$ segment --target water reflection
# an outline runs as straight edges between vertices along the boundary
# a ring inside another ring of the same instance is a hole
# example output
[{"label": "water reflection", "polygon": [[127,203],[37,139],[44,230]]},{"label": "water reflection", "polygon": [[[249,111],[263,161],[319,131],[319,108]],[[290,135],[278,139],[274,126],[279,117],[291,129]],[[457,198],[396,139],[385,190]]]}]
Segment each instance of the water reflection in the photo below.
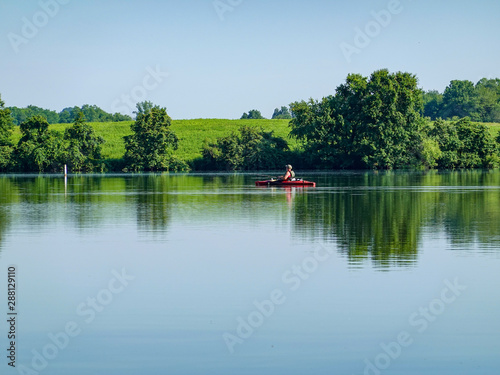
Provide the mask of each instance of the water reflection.
[{"label": "water reflection", "polygon": [[376,267],[385,268],[396,265],[409,265],[416,261],[423,231],[438,232],[444,230],[455,248],[470,248],[470,244],[479,243],[479,251],[490,251],[495,247],[490,244],[499,242],[500,196],[500,173],[496,172],[469,171],[441,173],[434,172],[420,173],[350,173],[340,174],[333,178],[324,175],[322,186],[328,185],[318,194],[301,195],[295,204],[294,221],[295,231],[309,235],[311,239],[320,234],[327,239],[333,239],[352,264],[356,264],[370,258]]},{"label": "water reflection", "polygon": [[440,172],[421,173],[341,173],[312,175],[310,179],[318,181],[318,189],[294,188],[290,189],[268,188],[260,189],[253,186],[255,177],[251,175],[102,175],[88,175],[68,176],[67,185],[62,177],[37,175],[0,177],[0,248],[12,223],[14,211],[16,220],[33,230],[43,231],[47,226],[63,223],[81,231],[96,230],[111,223],[135,221],[137,231],[147,236],[166,235],[173,224],[180,225],[196,223],[203,226],[213,221],[267,223],[281,222],[284,226],[289,225],[290,236],[304,241],[333,240],[352,265],[361,264],[369,259],[377,268],[386,269],[393,266],[407,266],[416,262],[424,233],[444,231],[450,240],[451,248],[457,250],[475,246],[480,251],[487,252],[496,251],[500,240],[500,171]]},{"label": "water reflection", "polygon": [[301,232],[311,232],[311,236],[316,236],[319,231],[324,237],[333,239],[353,264],[370,257],[377,266],[387,266],[395,264],[407,264],[416,260],[418,244],[424,215],[422,206],[417,193],[413,192],[400,191],[388,193],[382,190],[371,190],[337,191],[333,190],[322,194],[306,195],[301,203],[296,204],[294,224],[297,230]]},{"label": "water reflection", "polygon": [[10,225],[11,219],[10,206],[10,198],[14,195],[12,191],[13,187],[10,179],[0,176],[0,255],[2,251],[2,244],[5,240],[5,234],[8,230]]}]

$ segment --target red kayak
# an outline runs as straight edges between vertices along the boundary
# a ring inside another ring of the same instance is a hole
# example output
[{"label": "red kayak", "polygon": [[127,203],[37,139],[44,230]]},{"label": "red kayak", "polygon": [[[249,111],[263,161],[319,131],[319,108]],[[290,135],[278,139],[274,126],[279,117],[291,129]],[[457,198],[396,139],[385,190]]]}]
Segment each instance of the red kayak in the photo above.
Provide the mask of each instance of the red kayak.
[{"label": "red kayak", "polygon": [[300,179],[296,179],[285,181],[275,179],[271,179],[271,180],[260,181],[256,181],[255,184],[257,186],[273,186],[292,187],[294,186],[299,187],[304,186],[313,187],[317,186],[315,182],[308,181]]}]

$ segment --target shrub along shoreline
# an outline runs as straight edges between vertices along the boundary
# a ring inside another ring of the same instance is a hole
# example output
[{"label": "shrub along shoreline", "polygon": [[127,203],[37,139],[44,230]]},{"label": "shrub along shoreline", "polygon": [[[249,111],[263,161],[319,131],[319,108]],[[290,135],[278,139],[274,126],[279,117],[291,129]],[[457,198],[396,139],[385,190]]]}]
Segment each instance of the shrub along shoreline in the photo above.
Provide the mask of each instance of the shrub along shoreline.
[{"label": "shrub along shoreline", "polygon": [[[289,124],[290,120],[270,120],[266,119],[252,120],[210,119],[193,119],[191,120],[172,120],[171,128],[177,135],[179,139],[179,146],[175,153],[178,158],[186,162],[194,171],[215,170],[198,166],[197,162],[202,158],[203,145],[208,142],[216,142],[218,138],[226,137],[238,132],[240,128],[247,126],[264,129],[264,131],[271,132],[287,141],[290,149],[290,154],[287,161],[301,168],[325,170],[331,168],[316,168],[306,165],[301,159],[303,148],[299,142],[289,136],[290,129]],[[132,134],[130,127],[134,121],[124,121],[122,122],[91,122],[87,124],[93,128],[96,134],[104,139],[102,146],[102,161],[106,166],[106,172],[122,172],[125,147],[124,137]],[[496,138],[500,133],[500,123],[477,123],[487,127],[492,137]],[[49,129],[62,133],[73,124],[55,124],[49,125]],[[12,142],[16,145],[21,137],[20,128],[15,126],[12,137]],[[429,127],[435,122],[427,121]],[[453,124],[453,121],[445,121],[446,124]]]},{"label": "shrub along shoreline", "polygon": [[[254,119],[250,120],[214,119],[190,119],[188,120],[172,120],[171,128],[178,137],[178,149],[173,153],[177,158],[184,161],[190,166],[190,170],[200,170],[195,166],[202,157],[203,147],[205,143],[215,142],[220,138],[229,136],[233,133],[237,133],[241,127],[261,128],[268,132],[273,132],[273,134],[286,140],[291,150],[296,150],[301,147],[297,141],[289,137],[289,120]],[[125,142],[123,138],[132,134],[131,126],[135,121],[124,121],[120,122],[92,122],[86,123],[93,128],[96,134],[104,139],[102,146],[102,161],[106,166],[106,170],[110,172],[121,172],[123,168],[123,157],[125,153]],[[48,129],[62,133],[73,124],[50,124]],[[17,144],[21,137],[20,128],[16,126],[13,131],[12,138],[12,143]]]}]

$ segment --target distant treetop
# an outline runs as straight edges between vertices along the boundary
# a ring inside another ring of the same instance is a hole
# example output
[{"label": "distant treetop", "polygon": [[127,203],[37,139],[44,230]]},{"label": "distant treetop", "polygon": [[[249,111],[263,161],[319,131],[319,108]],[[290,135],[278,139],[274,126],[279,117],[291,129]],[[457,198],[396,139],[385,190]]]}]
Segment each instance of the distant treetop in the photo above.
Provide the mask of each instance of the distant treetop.
[{"label": "distant treetop", "polygon": [[289,107],[282,106],[281,109],[275,108],[274,112],[272,116],[272,119],[292,119],[292,116],[288,108]]},{"label": "distant treetop", "polygon": [[155,106],[151,101],[144,101],[136,104],[136,109],[138,110],[134,111],[134,113],[136,116],[140,114],[144,115],[150,112]]},{"label": "distant treetop", "polygon": [[14,124],[19,125],[28,119],[33,116],[41,116],[45,118],[49,124],[64,123],[73,123],[77,117],[79,112],[82,112],[88,122],[111,122],[130,121],[133,119],[129,116],[118,113],[112,114],[106,112],[97,106],[85,104],[81,108],[77,106],[64,108],[61,112],[57,113],[56,111],[45,109],[32,105],[25,108],[9,107]]},{"label": "distant treetop", "polygon": [[248,112],[248,115],[247,113],[243,113],[243,114],[241,117],[241,119],[265,119],[262,115],[260,111],[253,109]]},{"label": "distant treetop", "polygon": [[439,118],[446,119],[453,119],[467,117],[474,121],[487,122],[500,122],[500,79],[491,79],[483,78],[476,83],[466,80],[452,80],[442,94],[435,90],[429,91],[423,93],[423,115],[434,120]]}]

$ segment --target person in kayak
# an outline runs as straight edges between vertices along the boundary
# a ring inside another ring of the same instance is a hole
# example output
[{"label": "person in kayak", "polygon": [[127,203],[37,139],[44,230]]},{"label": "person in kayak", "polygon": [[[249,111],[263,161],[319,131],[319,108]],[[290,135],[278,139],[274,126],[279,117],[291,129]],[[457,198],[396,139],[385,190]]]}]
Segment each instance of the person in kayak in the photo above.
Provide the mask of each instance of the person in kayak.
[{"label": "person in kayak", "polygon": [[293,170],[292,171],[292,166],[288,164],[288,165],[285,166],[286,170],[286,172],[284,176],[280,176],[278,179],[282,181],[291,181],[295,176],[295,174]]}]

